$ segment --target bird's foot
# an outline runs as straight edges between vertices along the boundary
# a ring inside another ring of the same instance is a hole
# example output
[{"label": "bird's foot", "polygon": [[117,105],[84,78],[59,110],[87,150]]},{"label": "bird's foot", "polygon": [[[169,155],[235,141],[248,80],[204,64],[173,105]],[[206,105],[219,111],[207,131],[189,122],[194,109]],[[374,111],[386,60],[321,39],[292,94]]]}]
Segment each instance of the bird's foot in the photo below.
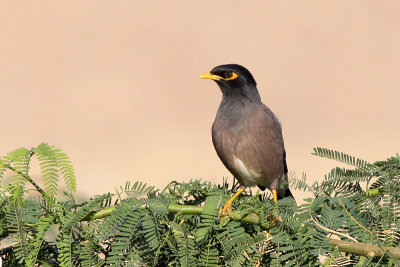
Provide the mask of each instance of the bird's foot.
[{"label": "bird's foot", "polygon": [[231,203],[227,202],[220,210],[219,212],[220,222],[220,227],[224,227],[227,223],[228,224],[231,218],[232,214],[232,210]]},{"label": "bird's foot", "polygon": [[224,217],[226,216],[231,217],[232,215],[232,208],[231,203],[227,202],[220,210],[219,213],[219,217]]}]

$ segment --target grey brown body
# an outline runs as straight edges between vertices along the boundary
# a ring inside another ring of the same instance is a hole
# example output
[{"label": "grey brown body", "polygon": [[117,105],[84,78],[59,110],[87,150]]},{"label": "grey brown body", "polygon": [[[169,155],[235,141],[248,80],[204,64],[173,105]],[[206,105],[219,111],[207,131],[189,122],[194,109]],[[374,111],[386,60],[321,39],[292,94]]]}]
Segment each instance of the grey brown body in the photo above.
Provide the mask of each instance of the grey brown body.
[{"label": "grey brown body", "polygon": [[214,122],[212,128],[212,138],[214,146],[219,157],[228,170],[235,176],[242,185],[247,186],[253,186],[258,185],[262,188],[267,188],[278,191],[279,196],[283,194],[278,188],[278,183],[285,173],[285,152],[284,145],[280,123],[270,109],[261,102],[261,100],[256,98],[252,99],[245,97],[238,97],[234,95],[224,96],[219,108]]}]

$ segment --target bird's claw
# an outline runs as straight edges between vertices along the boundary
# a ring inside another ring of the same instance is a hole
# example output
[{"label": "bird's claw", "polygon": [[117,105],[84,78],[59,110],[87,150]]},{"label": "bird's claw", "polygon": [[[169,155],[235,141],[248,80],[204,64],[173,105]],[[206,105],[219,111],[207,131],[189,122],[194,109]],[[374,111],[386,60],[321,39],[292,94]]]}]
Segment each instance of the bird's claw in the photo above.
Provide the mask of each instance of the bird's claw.
[{"label": "bird's claw", "polygon": [[219,213],[220,221],[220,227],[224,227],[227,223],[228,224],[232,215],[232,208],[230,204],[231,203],[227,203],[220,209]]},{"label": "bird's claw", "polygon": [[226,216],[231,217],[232,215],[232,209],[231,204],[227,203],[220,209],[219,213],[219,217],[223,217]]}]

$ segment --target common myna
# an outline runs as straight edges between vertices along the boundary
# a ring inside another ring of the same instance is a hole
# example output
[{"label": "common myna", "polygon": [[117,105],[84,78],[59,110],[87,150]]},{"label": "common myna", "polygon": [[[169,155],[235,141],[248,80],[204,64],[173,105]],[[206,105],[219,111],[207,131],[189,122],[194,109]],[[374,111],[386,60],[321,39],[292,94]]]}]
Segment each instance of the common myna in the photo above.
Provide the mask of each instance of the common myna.
[{"label": "common myna", "polygon": [[237,179],[241,185],[239,190],[229,199],[221,210],[221,214],[232,215],[231,203],[249,186],[257,186],[262,190],[271,189],[275,203],[278,199],[292,195],[286,183],[281,183],[282,179],[287,179],[287,172],[286,155],[280,122],[272,111],[262,103],[253,75],[245,67],[235,64],[228,64],[215,67],[208,73],[201,75],[200,78],[214,80],[221,89],[223,96],[214,122],[212,126],[212,139],[216,152],[225,166]]}]

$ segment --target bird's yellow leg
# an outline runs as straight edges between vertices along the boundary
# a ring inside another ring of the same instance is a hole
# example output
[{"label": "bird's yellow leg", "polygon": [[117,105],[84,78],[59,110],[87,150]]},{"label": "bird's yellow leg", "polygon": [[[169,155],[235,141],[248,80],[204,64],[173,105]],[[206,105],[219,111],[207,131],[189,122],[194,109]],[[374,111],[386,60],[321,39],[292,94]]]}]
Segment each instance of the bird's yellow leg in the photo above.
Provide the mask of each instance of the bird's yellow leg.
[{"label": "bird's yellow leg", "polygon": [[275,190],[271,190],[273,195],[274,203],[275,201],[275,205],[274,212],[276,216],[278,213],[277,201],[278,201],[277,191]]},{"label": "bird's yellow leg", "polygon": [[276,204],[278,200],[277,191],[276,190],[272,190],[273,197],[275,204]]},{"label": "bird's yellow leg", "polygon": [[245,190],[245,187],[240,187],[240,188],[225,204],[221,209],[219,213],[219,216],[226,215],[231,216],[232,214],[232,209],[231,205],[234,200]]}]

